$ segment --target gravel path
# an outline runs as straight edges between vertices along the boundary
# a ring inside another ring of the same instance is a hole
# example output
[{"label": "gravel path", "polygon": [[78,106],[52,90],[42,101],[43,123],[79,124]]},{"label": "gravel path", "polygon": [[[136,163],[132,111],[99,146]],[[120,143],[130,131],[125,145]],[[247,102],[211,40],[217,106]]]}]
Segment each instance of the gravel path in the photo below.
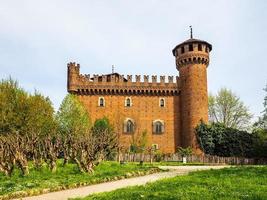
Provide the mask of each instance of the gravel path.
[{"label": "gravel path", "polygon": [[129,186],[143,185],[149,182],[157,181],[157,180],[165,178],[173,177],[179,175],[183,175],[187,174],[192,171],[202,170],[215,169],[220,169],[228,166],[162,166],[159,168],[166,169],[170,169],[170,171],[166,172],[162,172],[139,177],[130,178],[116,181],[108,182],[95,185],[92,185],[78,188],[65,190],[61,191],[53,192],[36,196],[21,198],[24,200],[67,200],[68,198],[72,198],[83,197],[87,196],[90,194],[102,192],[106,192]]}]

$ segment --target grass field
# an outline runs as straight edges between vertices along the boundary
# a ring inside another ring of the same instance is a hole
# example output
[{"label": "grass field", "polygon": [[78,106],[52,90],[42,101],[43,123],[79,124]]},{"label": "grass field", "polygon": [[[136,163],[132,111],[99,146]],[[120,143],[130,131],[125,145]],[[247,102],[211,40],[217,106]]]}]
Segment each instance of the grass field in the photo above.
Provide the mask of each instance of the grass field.
[{"label": "grass field", "polygon": [[145,173],[152,172],[152,170],[157,171],[159,170],[152,166],[147,164],[140,166],[136,163],[129,163],[122,165],[116,162],[104,162],[97,166],[95,172],[92,174],[83,174],[79,172],[75,164],[69,164],[62,168],[62,162],[60,159],[58,162],[58,168],[55,173],[51,173],[45,166],[39,171],[30,168],[30,174],[25,177],[21,176],[18,170],[15,171],[11,178],[7,177],[0,173],[0,199],[3,198],[3,194],[6,198],[34,195],[51,191],[61,190],[62,189],[78,187],[78,186],[94,184],[111,180],[121,179],[121,178],[139,175],[143,175]]},{"label": "grass field", "polygon": [[199,199],[203,200],[212,199],[234,199],[267,200],[267,166],[261,167],[254,166],[256,167],[235,167],[218,170],[213,170],[189,173],[189,175],[167,179],[148,184],[144,186],[139,186],[116,190],[116,191],[89,196],[82,200],[118,200],[122,199],[133,200],[139,199],[160,200],[177,200],[181,199],[184,200]]}]

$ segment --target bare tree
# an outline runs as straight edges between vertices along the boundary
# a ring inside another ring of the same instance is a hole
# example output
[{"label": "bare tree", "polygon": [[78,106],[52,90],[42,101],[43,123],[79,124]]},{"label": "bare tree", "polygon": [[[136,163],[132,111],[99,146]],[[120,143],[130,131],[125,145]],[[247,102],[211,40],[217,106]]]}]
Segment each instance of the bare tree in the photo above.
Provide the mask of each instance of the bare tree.
[{"label": "bare tree", "polygon": [[214,122],[218,122],[223,124],[227,127],[235,128],[240,129],[245,129],[250,125],[250,121],[252,117],[248,109],[240,99],[240,98],[235,95],[231,90],[224,88],[222,88],[215,96],[211,94],[209,96],[209,121]]}]

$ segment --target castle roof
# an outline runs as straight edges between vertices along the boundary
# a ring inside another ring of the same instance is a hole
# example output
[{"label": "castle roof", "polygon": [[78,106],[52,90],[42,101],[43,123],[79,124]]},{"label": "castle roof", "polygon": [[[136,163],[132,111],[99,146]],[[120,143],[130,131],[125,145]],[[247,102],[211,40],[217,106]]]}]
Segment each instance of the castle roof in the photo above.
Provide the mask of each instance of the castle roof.
[{"label": "castle roof", "polygon": [[179,44],[172,50],[174,56],[175,54],[176,49],[184,45],[195,43],[201,43],[206,44],[209,48],[211,52],[212,49],[212,45],[207,42],[206,41],[192,38],[189,39]]}]

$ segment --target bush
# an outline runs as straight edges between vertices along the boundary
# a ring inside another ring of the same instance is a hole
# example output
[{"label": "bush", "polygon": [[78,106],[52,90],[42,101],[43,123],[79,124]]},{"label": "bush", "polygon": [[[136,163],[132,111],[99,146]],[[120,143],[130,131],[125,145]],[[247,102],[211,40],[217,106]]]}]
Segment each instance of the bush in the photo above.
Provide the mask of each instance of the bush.
[{"label": "bush", "polygon": [[198,142],[202,150],[207,154],[221,156],[226,156],[226,157],[230,156],[251,157],[257,157],[259,156],[256,151],[256,147],[259,139],[257,134],[232,128],[225,127],[225,126],[219,123],[213,123],[209,125],[205,124],[202,121],[196,128],[196,134]]}]

